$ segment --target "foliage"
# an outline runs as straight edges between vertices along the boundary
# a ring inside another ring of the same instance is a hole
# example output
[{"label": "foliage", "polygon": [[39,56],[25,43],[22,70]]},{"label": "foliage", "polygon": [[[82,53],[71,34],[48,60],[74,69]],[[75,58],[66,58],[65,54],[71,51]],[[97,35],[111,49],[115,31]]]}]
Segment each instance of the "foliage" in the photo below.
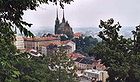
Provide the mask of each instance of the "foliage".
[{"label": "foliage", "polygon": [[92,54],[91,51],[92,51],[92,47],[93,49],[98,42],[97,38],[93,38],[92,36],[84,36],[86,37],[81,36],[80,38],[74,38],[73,40],[76,44],[76,48],[77,50],[75,51],[87,53],[90,55]]},{"label": "foliage", "polygon": [[76,77],[75,71],[76,71],[74,64],[74,61],[68,58],[66,54],[66,51],[63,49],[61,48],[57,50],[56,53],[52,53],[52,55],[50,52],[49,56],[51,57],[48,57],[49,59],[48,58],[49,62],[49,66],[52,71],[51,70],[51,74],[55,74],[53,75],[54,79],[53,77],[53,82],[63,82],[61,81],[66,82],[77,82]]},{"label": "foliage", "polygon": [[12,64],[18,60],[14,58],[14,54],[16,54],[16,48],[13,43],[13,38],[14,40],[13,34],[14,34],[8,25],[9,24],[3,23],[5,22],[0,22],[1,25],[0,26],[1,27],[0,32],[0,82],[4,82],[5,80],[6,79],[14,77],[16,75],[17,75],[19,74],[14,71],[17,71],[16,68],[14,68]]},{"label": "foliage", "polygon": [[86,36],[84,39],[84,44],[83,51],[89,55],[90,56],[94,54],[93,52],[92,54],[92,49],[95,47],[98,42],[97,38],[93,38],[92,36]]},{"label": "foliage", "polygon": [[140,31],[133,31],[134,33],[138,33],[134,36],[138,38],[133,40],[130,38],[127,39],[122,36],[119,35],[118,32],[119,31],[121,27],[119,23],[115,24],[113,19],[109,19],[108,21],[103,21],[101,20],[99,27],[103,29],[99,34],[99,37],[102,38],[103,41],[97,45],[94,49],[95,53],[96,53],[97,57],[102,59],[104,64],[108,67],[107,71],[108,71],[110,78],[109,76],[109,81],[112,82],[139,82],[140,80],[139,75],[140,77],[140,68],[139,70],[140,64],[140,53],[138,48],[137,50],[138,44],[139,46],[138,42],[139,38],[138,35]]},{"label": "foliage", "polygon": [[[77,82],[75,74],[74,64],[72,60],[71,60],[67,57],[65,51],[64,53],[64,49],[63,51],[57,51],[57,53],[53,53],[43,57],[36,57],[26,58],[29,56],[22,57],[24,56],[19,56],[19,58],[20,62],[17,62],[15,65],[15,66],[20,72],[21,73],[19,77],[20,77],[19,80],[21,82]],[[23,54],[21,55],[31,55],[27,53]],[[27,61],[28,60],[30,61]]]},{"label": "foliage", "polygon": [[67,36],[63,35],[64,36],[60,36],[61,41],[64,41],[69,40]]}]

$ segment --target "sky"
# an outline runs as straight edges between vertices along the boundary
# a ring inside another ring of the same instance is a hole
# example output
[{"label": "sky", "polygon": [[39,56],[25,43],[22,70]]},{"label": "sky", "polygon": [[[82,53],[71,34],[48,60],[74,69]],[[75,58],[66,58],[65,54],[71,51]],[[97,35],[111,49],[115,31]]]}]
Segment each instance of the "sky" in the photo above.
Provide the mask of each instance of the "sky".
[{"label": "sky", "polygon": [[[102,20],[106,20],[110,18],[112,18],[117,22],[119,21],[122,26],[136,26],[140,24],[140,4],[139,6],[140,0],[73,0],[75,1],[70,3],[72,4],[68,5],[69,4],[65,5],[65,15],[66,21],[67,19],[69,23],[72,28],[81,27],[97,27],[99,24],[101,19]],[[36,11],[30,11],[32,10],[25,11],[25,13],[23,17],[26,21],[33,24],[32,28],[39,29],[42,27],[47,27],[51,26],[52,27],[54,26],[54,22],[56,17],[56,11],[57,7],[59,11],[59,16],[60,22],[62,19],[62,10],[61,8],[56,6],[51,3],[48,5],[44,4],[39,6]]]}]

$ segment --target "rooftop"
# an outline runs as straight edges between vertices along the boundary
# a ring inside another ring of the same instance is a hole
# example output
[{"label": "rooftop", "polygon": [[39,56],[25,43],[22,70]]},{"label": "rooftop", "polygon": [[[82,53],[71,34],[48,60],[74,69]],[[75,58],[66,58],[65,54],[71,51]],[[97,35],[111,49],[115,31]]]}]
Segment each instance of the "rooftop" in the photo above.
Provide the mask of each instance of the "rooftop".
[{"label": "rooftop", "polygon": [[84,70],[84,72],[92,73],[99,74],[104,71],[99,71],[94,69],[90,69],[88,70]]},{"label": "rooftop", "polygon": [[68,44],[69,42],[74,43],[73,41],[68,40],[66,41],[59,41],[51,42],[44,44],[43,45],[43,46],[48,47],[49,45],[53,45],[62,46]]},{"label": "rooftop", "polygon": [[79,57],[74,61],[79,62],[84,58],[80,57]]},{"label": "rooftop", "polygon": [[94,61],[92,59],[84,58],[78,63],[89,64],[93,64]]},{"label": "rooftop", "polygon": [[33,37],[24,37],[24,40],[27,41],[48,41],[55,40],[59,40],[59,39],[55,37],[50,37],[52,36],[48,37],[36,37],[38,36],[31,38]]},{"label": "rooftop", "polygon": [[85,56],[79,53],[71,53],[67,55],[69,56],[67,57],[74,59],[72,58],[84,57],[85,57]]}]

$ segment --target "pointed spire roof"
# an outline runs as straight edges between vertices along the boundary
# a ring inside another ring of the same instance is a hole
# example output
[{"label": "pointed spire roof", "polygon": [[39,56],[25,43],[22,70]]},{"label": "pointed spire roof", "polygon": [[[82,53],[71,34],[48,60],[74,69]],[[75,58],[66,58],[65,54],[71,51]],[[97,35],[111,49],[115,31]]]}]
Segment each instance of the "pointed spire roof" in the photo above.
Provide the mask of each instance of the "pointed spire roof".
[{"label": "pointed spire roof", "polygon": [[58,15],[58,9],[57,7],[56,14],[56,20],[59,20]]},{"label": "pointed spire roof", "polygon": [[62,23],[65,23],[65,19],[64,10],[63,8],[63,14]]}]

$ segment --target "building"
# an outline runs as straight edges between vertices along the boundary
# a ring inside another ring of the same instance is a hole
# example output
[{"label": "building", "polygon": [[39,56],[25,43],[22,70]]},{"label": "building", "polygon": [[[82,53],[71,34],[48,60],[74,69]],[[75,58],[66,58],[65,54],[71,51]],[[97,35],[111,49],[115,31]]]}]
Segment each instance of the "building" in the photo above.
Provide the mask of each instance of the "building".
[{"label": "building", "polygon": [[55,22],[55,34],[64,34],[68,36],[70,38],[72,38],[74,34],[73,35],[73,31],[68,22],[68,21],[65,20],[64,11],[63,9],[63,16],[61,24],[58,17],[58,11],[57,9],[57,14]]},{"label": "building", "polygon": [[25,49],[24,44],[24,38],[21,36],[16,36],[16,40],[15,43],[14,43],[17,48],[17,49],[22,50],[24,50]]},{"label": "building", "polygon": [[61,41],[63,45],[68,45],[72,47],[71,52],[74,52],[76,49],[76,43],[70,40],[66,40],[68,41]]},{"label": "building", "polygon": [[101,64],[101,60],[99,59],[100,60],[95,60],[95,58],[93,57],[79,57],[75,60],[75,64],[77,68],[81,70],[90,69],[95,69],[101,71],[102,70],[106,70],[107,69],[105,65],[103,64]]},{"label": "building", "polygon": [[97,61],[93,58],[89,57],[79,57],[75,60],[75,64],[78,69],[82,69],[83,70],[87,69],[91,69],[95,67],[95,62]]},{"label": "building", "polygon": [[76,49],[76,44],[72,41],[68,40],[66,41],[52,42],[47,44],[43,46],[42,47],[42,51],[41,49],[42,54],[46,55],[51,53],[51,54],[55,53],[60,49],[62,49],[67,52],[65,53],[68,54],[74,52]]},{"label": "building", "polygon": [[57,45],[51,43],[51,44],[44,46],[42,46],[41,53],[45,55],[55,54],[57,51],[58,50]]},{"label": "building", "polygon": [[60,42],[60,39],[57,37],[50,36],[46,37],[48,36],[44,37],[36,37],[38,36],[34,37],[30,37],[16,36],[15,47],[16,45],[17,49],[21,50],[19,51],[24,51],[30,49],[34,49],[40,52],[41,51],[41,47],[45,45],[50,43],[54,42],[58,43],[56,42]]},{"label": "building", "polygon": [[41,51],[41,47],[49,43],[54,42],[58,42],[61,40],[59,38],[53,37],[35,37],[31,38],[33,37],[27,38],[29,37],[24,37],[24,43],[25,49],[34,49],[40,52]]},{"label": "building", "polygon": [[46,47],[42,46],[42,54],[47,55],[51,55],[59,53],[60,50],[64,50],[62,52],[67,54],[71,52],[71,46],[65,45],[67,46],[59,46],[52,44],[50,44],[50,45]]},{"label": "building", "polygon": [[74,37],[72,38],[79,38],[85,36],[81,33],[79,32],[75,32],[77,33],[74,33]]},{"label": "building", "polygon": [[67,56],[73,60],[77,60],[75,59],[80,58],[86,57],[85,56],[79,53],[76,53],[74,52],[67,55]]},{"label": "building", "polygon": [[107,72],[108,71],[101,71],[93,69],[88,69],[90,70],[84,70],[84,72],[83,76],[88,78],[89,79],[96,81],[95,82],[99,81],[104,82],[106,82],[106,80],[109,76]]}]

